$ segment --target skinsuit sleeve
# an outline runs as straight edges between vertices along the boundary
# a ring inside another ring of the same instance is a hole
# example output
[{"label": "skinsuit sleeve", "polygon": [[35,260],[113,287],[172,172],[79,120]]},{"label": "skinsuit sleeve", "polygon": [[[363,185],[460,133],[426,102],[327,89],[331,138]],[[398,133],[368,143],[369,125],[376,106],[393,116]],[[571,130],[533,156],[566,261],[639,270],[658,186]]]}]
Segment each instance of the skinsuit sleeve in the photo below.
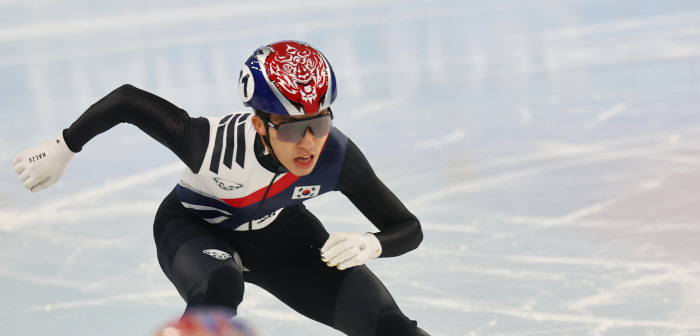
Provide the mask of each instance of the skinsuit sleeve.
[{"label": "skinsuit sleeve", "polygon": [[380,257],[391,257],[403,254],[416,248],[422,240],[423,236],[419,221],[379,179],[360,150],[350,139],[347,146],[345,161],[336,188],[344,194],[381,232],[375,233],[382,246],[382,253]]},{"label": "skinsuit sleeve", "polygon": [[155,95],[127,84],[118,88],[88,108],[68,129],[64,130],[64,138],[68,147],[74,152],[79,152],[85,144],[95,136],[108,130],[120,123],[126,123],[133,124],[176,154],[193,172],[197,173],[205,156],[209,137],[209,121],[205,118],[192,118],[183,110],[169,102]]}]

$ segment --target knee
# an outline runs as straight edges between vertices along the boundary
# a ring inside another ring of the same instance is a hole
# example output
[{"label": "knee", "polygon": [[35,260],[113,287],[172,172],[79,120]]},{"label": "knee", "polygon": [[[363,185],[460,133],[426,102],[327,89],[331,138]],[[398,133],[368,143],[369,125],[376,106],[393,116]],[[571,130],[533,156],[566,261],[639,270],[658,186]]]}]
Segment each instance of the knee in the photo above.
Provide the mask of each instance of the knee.
[{"label": "knee", "polygon": [[238,305],[242,302],[244,289],[244,284],[243,277],[239,270],[231,266],[227,266],[218,268],[212,272],[208,278],[198,283],[191,289],[187,299],[187,308],[189,309],[204,306],[220,306],[236,310]]},{"label": "knee", "polygon": [[429,335],[417,327],[417,322],[411,320],[401,313],[399,312],[389,312],[382,315],[379,319],[375,328],[375,336],[418,336]]}]

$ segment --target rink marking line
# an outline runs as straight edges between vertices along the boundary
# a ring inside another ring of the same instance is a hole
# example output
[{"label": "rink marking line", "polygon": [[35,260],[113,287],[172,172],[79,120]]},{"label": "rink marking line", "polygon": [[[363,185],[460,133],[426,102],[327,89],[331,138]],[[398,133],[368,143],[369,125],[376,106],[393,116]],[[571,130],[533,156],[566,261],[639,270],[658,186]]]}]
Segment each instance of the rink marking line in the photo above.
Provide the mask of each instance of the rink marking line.
[{"label": "rink marking line", "polygon": [[[0,67],[18,65],[55,62],[61,60],[72,60],[91,57],[132,52],[133,53],[194,44],[200,45],[204,43],[216,43],[241,40],[243,36],[248,39],[257,36],[266,36],[287,28],[289,24],[285,23],[278,25],[268,25],[263,27],[247,28],[246,27],[213,33],[209,31],[202,33],[192,33],[185,35],[178,35],[174,37],[163,37],[157,41],[143,40],[131,40],[126,44],[115,43],[106,47],[95,47],[88,49],[75,49],[70,51],[50,52],[45,50],[41,53],[8,57],[0,57]],[[408,13],[392,13],[388,15],[384,13],[358,19],[354,17],[350,19],[333,17],[320,19],[314,23],[309,23],[304,26],[304,30],[313,31],[331,25],[335,29],[339,29],[380,24],[389,24],[401,22],[426,20],[460,16],[460,12],[451,8],[441,10],[426,11],[424,10],[412,10]],[[0,43],[2,43],[3,35],[13,35],[11,36],[29,34],[25,32],[5,33],[0,29]],[[46,29],[46,33],[51,34],[50,27]]]},{"label": "rink marking line", "polygon": [[[111,202],[100,202],[99,199],[112,198],[115,192],[142,187],[152,181],[162,177],[175,174],[184,171],[185,165],[179,161],[175,163],[168,164],[140,173],[128,176],[115,180],[109,180],[96,187],[64,196],[58,197],[54,200],[43,203],[31,209],[10,210],[0,209],[0,217],[7,219],[0,224],[0,231],[12,231],[24,225],[52,222],[58,220],[63,222],[67,218],[84,218],[88,216],[103,216],[107,214],[124,214],[124,203],[118,204]],[[153,212],[161,201],[151,201],[128,202],[130,213],[145,212]]]},{"label": "rink marking line", "polygon": [[[648,133],[582,144],[557,141],[537,141],[537,149],[522,153],[507,155],[491,159],[480,160],[475,166],[480,170],[522,164],[529,162],[549,160],[560,160],[580,155],[601,154],[608,152],[616,156],[620,151],[631,152],[636,149],[656,158],[674,162],[692,164],[700,164],[700,157],[693,155],[687,155],[671,153],[666,153],[672,151],[696,151],[700,148],[695,140],[700,136],[700,126],[691,126],[674,129],[669,135],[669,131]],[[682,141],[690,135],[690,140]]]},{"label": "rink marking line", "polygon": [[[682,231],[700,233],[700,226],[695,222],[681,222],[669,221],[659,222],[654,220],[648,222],[637,220],[599,219],[586,219],[578,218],[573,222],[565,222],[559,221],[561,217],[548,217],[521,215],[499,214],[487,214],[482,217],[474,216],[477,218],[484,218],[490,221],[498,221],[505,224],[528,225],[532,225],[537,226],[543,223],[550,223],[547,227],[560,225],[575,226],[585,228],[624,229],[631,233],[656,233]],[[477,224],[471,225],[466,226],[474,229],[455,229],[454,232],[480,232],[487,233],[491,231],[476,229]],[[449,225],[462,227],[466,224],[442,224],[449,228]],[[431,226],[425,226],[424,230],[431,230]],[[517,231],[513,234],[522,233],[521,231]],[[439,228],[435,231],[442,231]],[[450,231],[446,229],[443,231]]]},{"label": "rink marking line", "polygon": [[[323,1],[307,1],[290,3],[283,1],[264,1],[253,4],[231,4],[194,7],[184,7],[158,11],[138,12],[92,18],[27,25],[0,29],[0,41],[10,41],[52,37],[63,35],[71,36],[82,33],[92,33],[96,30],[109,30],[140,29],[153,26],[171,26],[187,22],[198,21],[224,20],[248,16],[257,13],[265,13],[269,16],[278,13],[307,13],[311,11],[328,14],[329,10],[341,8],[346,12],[352,9],[378,8],[372,1],[351,2],[340,6]],[[329,18],[336,24],[330,26],[336,28],[339,20],[344,28],[371,24],[401,22],[412,20],[436,19],[466,15],[477,15],[489,12],[536,7],[540,6],[507,4],[467,5],[457,2],[456,4],[413,9],[410,5],[399,11],[386,10],[375,15],[365,15],[348,19]],[[323,27],[329,26],[315,22],[310,26]],[[400,1],[405,7],[408,3],[420,1]],[[677,18],[677,22],[686,22],[685,18]]]},{"label": "rink marking line", "polygon": [[608,268],[631,269],[641,269],[675,271],[681,269],[690,272],[700,272],[700,266],[694,263],[678,264],[670,264],[666,262],[647,262],[616,260],[594,259],[587,257],[578,258],[568,257],[534,256],[530,256],[518,254],[503,254],[487,253],[449,249],[438,249],[426,246],[421,248],[421,253],[432,256],[439,255],[447,255],[457,257],[482,258],[488,258],[522,262],[533,264],[546,264],[551,265],[555,264],[568,265],[577,265]]},{"label": "rink marking line", "polygon": [[551,30],[541,33],[538,38],[546,41],[567,40],[575,40],[590,36],[648,29],[664,28],[681,25],[692,25],[700,19],[700,12],[686,12],[688,13],[660,15],[626,18],[581,26],[577,26]]},{"label": "rink marking line", "polygon": [[56,310],[69,309],[91,306],[103,306],[117,302],[138,302],[147,304],[152,303],[151,299],[164,298],[180,298],[180,297],[176,290],[171,290],[153,291],[133,293],[86,300],[71,301],[41,305],[19,310],[15,312],[3,314],[4,316],[21,314],[45,311],[48,312]]},{"label": "rink marking line", "polygon": [[[591,163],[591,159],[586,158],[585,161],[580,160],[574,160],[524,169],[508,172],[494,176],[474,180],[448,187],[444,187],[425,193],[421,196],[414,198],[406,202],[409,208],[421,208],[433,202],[460,194],[467,193],[471,193],[501,186],[508,182],[549,172]],[[611,157],[609,158],[600,158],[594,161],[609,161],[615,159]]]},{"label": "rink marking line", "polygon": [[63,243],[70,246],[91,249],[100,249],[129,248],[137,240],[141,239],[150,234],[144,233],[136,233],[129,235],[123,235],[116,238],[93,237],[67,234],[64,233],[35,230],[28,231],[21,230],[13,232],[13,236],[40,240],[44,240],[48,243],[54,244]]},{"label": "rink marking line", "polygon": [[[239,4],[233,5],[210,6],[202,8],[179,8],[171,10],[83,19],[66,22],[57,22],[0,29],[0,42],[44,38],[54,38],[89,32],[94,35],[94,29],[111,31],[148,26],[157,26],[180,24],[187,21],[196,22],[214,17],[223,20],[232,17],[244,16],[250,12],[262,10],[288,11],[289,7],[279,3],[268,2],[259,5],[242,8]],[[189,44],[196,44],[236,40],[243,36],[269,35],[285,28],[285,25],[270,26],[267,30],[258,27],[251,29],[233,29],[229,32],[197,34],[184,36],[179,35],[175,38],[162,38],[157,41],[131,41],[126,45],[118,46],[116,43],[106,48],[92,48],[78,53],[75,49],[69,53],[63,52],[50,53],[45,50],[39,55],[23,55],[12,57],[0,58],[0,66],[6,66],[56,61],[62,59],[71,59],[118,53],[143,51]],[[508,9],[497,5],[492,8],[476,8],[472,6],[454,5],[437,8],[423,8],[398,12],[382,13],[372,16],[349,19],[334,17],[305,25],[303,29],[307,31],[314,31],[320,27],[331,26],[336,29],[381,24],[391,24],[409,21],[432,20],[472,15],[481,13]],[[630,19],[642,23],[637,29],[643,29],[645,24],[653,23],[650,27],[684,24],[698,16],[696,11],[688,14],[659,16],[652,18],[638,18],[619,20],[614,25],[625,29],[613,29],[614,32],[624,31],[638,24],[627,23]],[[687,58],[698,55],[700,51],[686,46],[669,54],[668,48],[659,48],[653,45],[648,48],[657,53],[656,58],[667,59]],[[597,31],[596,24],[565,29],[569,33],[563,34],[557,31],[546,31],[538,34],[544,36],[552,35],[567,36],[573,28],[574,34],[569,38],[575,38],[583,32]],[[686,29],[680,29],[680,32],[671,32],[659,40],[666,41],[685,38]],[[301,7],[317,9],[327,3],[321,2],[308,2]],[[528,34],[517,39],[519,44],[534,38]],[[552,40],[546,37],[538,37],[534,40]],[[644,52],[634,52],[635,56],[649,54]],[[594,60],[600,59],[594,55],[586,58]],[[362,8],[368,6],[356,6]],[[526,8],[530,6],[519,6]]]},{"label": "rink marking line", "polygon": [[700,278],[694,277],[683,270],[679,268],[677,270],[660,274],[649,275],[627,280],[609,287],[600,289],[598,294],[589,296],[575,301],[569,304],[568,307],[573,310],[585,310],[585,308],[611,304],[615,302],[620,298],[625,298],[625,292],[633,292],[645,287],[669,283],[673,282],[685,286],[692,284],[695,289],[700,289]]},{"label": "rink marking line", "polygon": [[[559,151],[559,161],[552,163],[545,163],[538,166],[511,171],[496,175],[473,180],[447,187],[442,187],[425,193],[406,202],[409,208],[416,207],[420,208],[434,202],[457,195],[501,187],[507,183],[533,176],[574,167],[604,162],[617,161],[632,158],[642,158],[646,160],[663,160],[696,166],[700,164],[700,157],[688,155],[668,154],[664,151],[676,150],[676,148],[663,143],[654,143],[647,146],[618,149],[594,144],[586,146],[575,151]],[[552,159],[557,158],[555,155]]]},{"label": "rink marking line", "polygon": [[625,101],[617,104],[605,110],[600,113],[594,118],[583,125],[584,130],[589,130],[595,128],[600,124],[616,116],[621,114],[630,109],[631,101]]},{"label": "rink marking line", "polygon": [[[175,289],[170,290],[162,290],[131,293],[92,299],[50,303],[39,305],[2,314],[0,316],[9,316],[21,314],[40,312],[46,312],[94,306],[106,306],[118,302],[136,302],[148,305],[152,304],[152,299],[168,299],[172,298],[180,300],[180,296]],[[260,307],[266,297],[271,295],[266,292],[262,293],[262,298],[259,291],[251,291],[255,296],[247,298],[245,308],[247,314],[255,315],[264,318],[290,322],[304,322],[309,320],[295,312],[291,311]],[[12,275],[17,278],[47,285],[58,285],[78,289],[84,289],[86,284],[78,282],[51,278],[47,278],[20,276],[0,269],[0,275]]]},{"label": "rink marking line", "polygon": [[57,278],[53,277],[46,277],[27,274],[22,274],[5,269],[0,268],[0,276],[2,276],[16,279],[37,284],[68,288],[79,289],[84,288],[85,284],[84,282],[77,281]]},{"label": "rink marking line", "polygon": [[189,8],[181,8],[159,11],[141,12],[67,21],[45,23],[0,29],[0,41],[24,40],[28,39],[52,37],[59,35],[69,35],[90,32],[97,30],[115,30],[146,26],[158,26],[167,25],[177,22],[222,19],[233,16],[244,16],[262,10],[286,11],[290,9],[297,8],[296,4],[286,4],[278,1],[274,7],[269,1],[267,7],[264,3],[260,5],[245,5],[238,3],[231,5],[224,5]]},{"label": "rink marking line", "polygon": [[658,321],[641,320],[601,317],[572,314],[553,313],[538,311],[531,311],[515,309],[491,308],[487,308],[482,305],[472,305],[455,300],[443,298],[439,299],[411,296],[402,299],[416,304],[462,312],[473,313],[486,313],[504,315],[541,322],[543,321],[556,322],[580,323],[604,325],[610,327],[655,327],[681,329],[700,329],[700,324],[678,322]]},{"label": "rink marking line", "polygon": [[52,276],[36,275],[29,273],[21,273],[16,271],[0,268],[0,276],[20,280],[26,283],[32,283],[47,286],[52,286],[62,288],[68,288],[77,290],[81,292],[86,293],[102,288],[106,288],[110,282],[117,282],[121,279],[137,273],[149,272],[152,265],[158,265],[157,260],[152,260],[150,264],[143,263],[117,273],[113,274],[94,280],[79,281],[63,278],[59,275]]}]

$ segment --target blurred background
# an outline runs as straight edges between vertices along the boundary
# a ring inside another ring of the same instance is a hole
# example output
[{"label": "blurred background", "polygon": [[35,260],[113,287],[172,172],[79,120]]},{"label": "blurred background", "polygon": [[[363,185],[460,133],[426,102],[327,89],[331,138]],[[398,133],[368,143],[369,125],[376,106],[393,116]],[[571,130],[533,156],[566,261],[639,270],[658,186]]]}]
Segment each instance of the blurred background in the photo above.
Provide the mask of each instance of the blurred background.
[{"label": "blurred background", "polygon": [[[433,336],[482,335],[700,335],[700,2],[640,0],[390,0],[324,1],[0,0],[0,281],[0,335],[148,335],[183,311],[185,304],[158,267],[152,235],[152,221],[159,203],[178,181],[184,167],[172,153],[130,124],[120,125],[92,140],[72,161],[61,181],[36,195],[26,191],[12,170],[12,158],[21,151],[54,138],[89,106],[125,82],[157,94],[196,116],[219,116],[245,109],[237,94],[238,72],[254,49],[280,39],[304,40],[325,53],[339,79],[334,124],[358,144],[382,179],[422,222],[425,238],[421,247],[401,257],[372,260],[369,264],[408,315]],[[296,313],[259,288],[249,285],[238,314],[272,336],[341,335]],[[341,193],[331,193],[306,203],[331,231],[365,232],[375,230]]]}]

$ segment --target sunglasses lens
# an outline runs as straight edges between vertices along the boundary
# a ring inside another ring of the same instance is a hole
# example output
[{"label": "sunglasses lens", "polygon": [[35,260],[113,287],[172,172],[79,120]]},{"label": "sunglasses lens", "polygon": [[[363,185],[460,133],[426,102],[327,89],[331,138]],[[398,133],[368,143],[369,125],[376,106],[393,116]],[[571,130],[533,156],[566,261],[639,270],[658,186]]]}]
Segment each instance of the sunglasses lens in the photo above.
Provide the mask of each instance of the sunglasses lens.
[{"label": "sunglasses lens", "polygon": [[277,130],[277,139],[284,142],[296,143],[303,139],[307,128],[310,128],[315,137],[320,138],[328,134],[332,126],[330,115],[324,115],[324,116],[311,119],[292,122],[288,122],[280,124]]},{"label": "sunglasses lens", "polygon": [[280,124],[277,130],[277,139],[283,142],[287,142],[294,143],[300,141],[303,137],[304,133],[304,129],[305,123],[303,125],[298,122],[293,122],[289,123]]},{"label": "sunglasses lens", "polygon": [[319,118],[309,120],[309,125],[315,137],[320,138],[326,135],[331,131],[332,123],[330,115],[325,115]]}]

